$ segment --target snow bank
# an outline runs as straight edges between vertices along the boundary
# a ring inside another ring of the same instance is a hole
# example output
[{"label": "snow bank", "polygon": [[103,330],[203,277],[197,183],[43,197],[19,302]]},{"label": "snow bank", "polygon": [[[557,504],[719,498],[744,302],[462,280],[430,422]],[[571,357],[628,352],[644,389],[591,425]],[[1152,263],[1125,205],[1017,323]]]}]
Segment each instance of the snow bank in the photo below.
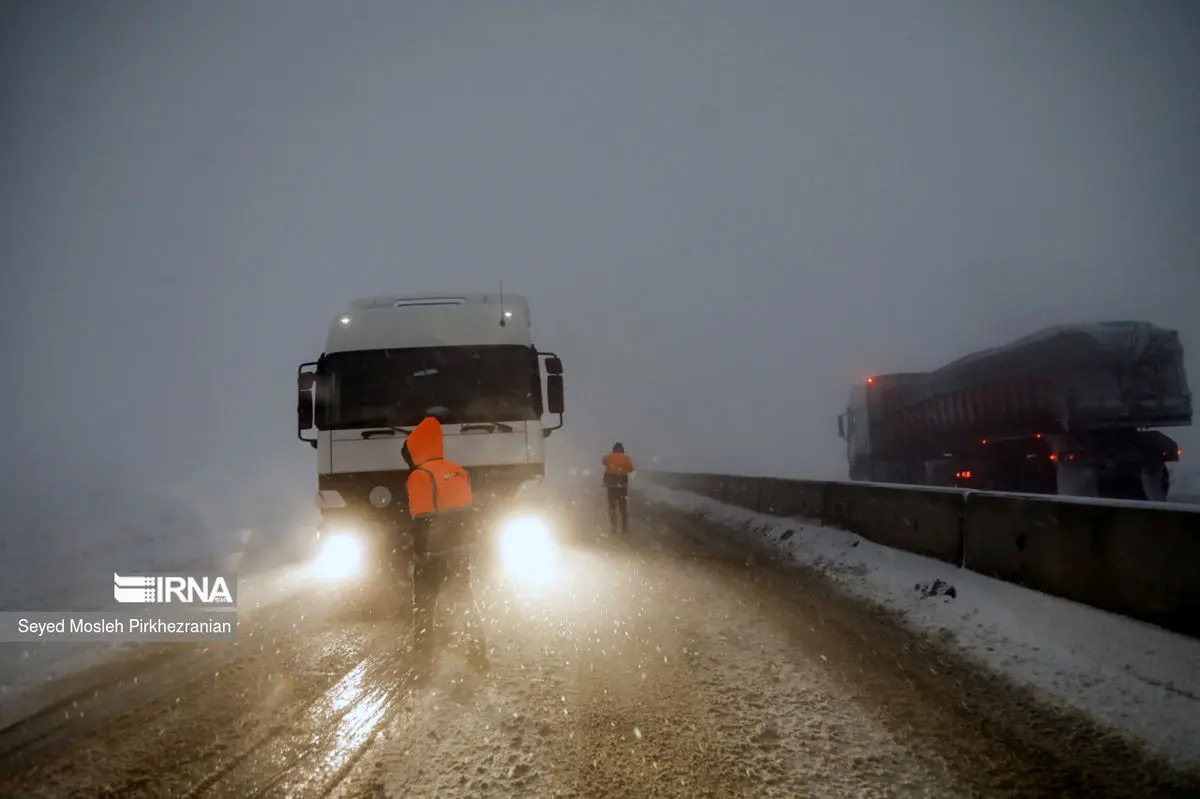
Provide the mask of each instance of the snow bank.
[{"label": "snow bank", "polygon": [[880,546],[849,532],[801,520],[766,516],[685,492],[645,484],[636,492],[648,500],[724,523],[744,541],[775,549],[787,558],[817,568],[844,590],[899,612],[912,630],[933,635],[950,633],[959,648],[979,663],[1143,742],[1149,749],[1185,767],[1200,767],[1200,642],[1153,626],[967,571],[935,560]]}]

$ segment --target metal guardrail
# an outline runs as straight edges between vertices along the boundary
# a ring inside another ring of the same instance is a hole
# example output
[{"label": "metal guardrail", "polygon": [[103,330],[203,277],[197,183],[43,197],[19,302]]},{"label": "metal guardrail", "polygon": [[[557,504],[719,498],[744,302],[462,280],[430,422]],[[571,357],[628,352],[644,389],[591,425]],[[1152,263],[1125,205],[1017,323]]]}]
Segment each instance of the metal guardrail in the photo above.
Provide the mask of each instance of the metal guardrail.
[{"label": "metal guardrail", "polygon": [[992,577],[1200,638],[1200,507],[1179,504],[1094,500],[870,483],[795,480],[769,477],[649,471],[642,478],[663,487],[686,491],[758,512],[787,517],[804,517],[856,533],[878,544],[934,558]]}]

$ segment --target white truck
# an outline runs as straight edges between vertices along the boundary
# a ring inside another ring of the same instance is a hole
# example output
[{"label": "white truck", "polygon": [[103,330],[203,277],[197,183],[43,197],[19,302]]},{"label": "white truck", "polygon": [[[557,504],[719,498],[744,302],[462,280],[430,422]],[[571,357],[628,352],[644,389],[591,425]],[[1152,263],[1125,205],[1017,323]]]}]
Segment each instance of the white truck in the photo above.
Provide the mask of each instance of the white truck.
[{"label": "white truck", "polygon": [[[528,298],[519,295],[475,293],[380,296],[356,300],[332,321],[321,357],[298,368],[298,437],[317,450],[319,535],[340,531],[374,542],[387,552],[397,549],[394,538],[406,532],[408,517],[405,485],[409,472],[401,451],[409,431],[427,415],[442,421],[446,457],[469,470],[476,502],[484,510],[502,510],[520,495],[536,494],[545,473],[544,439],[562,426],[564,405],[562,362],[555,353],[539,352],[532,340]],[[545,412],[558,416],[555,426],[543,426]]]}]

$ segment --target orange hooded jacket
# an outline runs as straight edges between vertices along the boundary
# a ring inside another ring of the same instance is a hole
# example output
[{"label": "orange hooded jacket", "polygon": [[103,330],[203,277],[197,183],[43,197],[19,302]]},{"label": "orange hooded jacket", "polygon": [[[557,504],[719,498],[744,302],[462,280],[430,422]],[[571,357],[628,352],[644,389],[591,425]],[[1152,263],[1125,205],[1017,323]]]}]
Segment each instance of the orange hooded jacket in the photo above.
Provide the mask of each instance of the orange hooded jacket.
[{"label": "orange hooded jacket", "polygon": [[435,417],[426,417],[410,433],[401,451],[411,470],[406,483],[410,515],[413,519],[430,518],[442,511],[469,507],[474,503],[468,474],[462,466],[443,457],[443,435],[441,425]]},{"label": "orange hooded jacket", "polygon": [[605,467],[607,473],[621,476],[625,476],[635,471],[633,463],[629,456],[622,452],[609,452],[603,456],[602,462]]}]

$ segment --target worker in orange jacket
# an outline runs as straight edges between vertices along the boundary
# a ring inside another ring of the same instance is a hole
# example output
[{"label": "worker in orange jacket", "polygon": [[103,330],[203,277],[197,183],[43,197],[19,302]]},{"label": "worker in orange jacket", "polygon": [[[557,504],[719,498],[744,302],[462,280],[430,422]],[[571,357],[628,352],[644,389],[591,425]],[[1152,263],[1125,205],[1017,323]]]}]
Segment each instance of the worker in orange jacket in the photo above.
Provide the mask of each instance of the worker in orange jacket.
[{"label": "worker in orange jacket", "polygon": [[476,544],[479,527],[468,473],[462,466],[443,457],[443,434],[440,422],[435,417],[426,417],[412,430],[401,451],[411,470],[407,482],[408,506],[413,521],[411,530],[413,609],[413,645],[418,676],[427,675],[432,665],[432,635],[435,621],[434,614],[440,592],[449,587],[458,588],[466,605],[467,664],[475,671],[488,671],[486,648],[480,625],[481,615],[471,589],[471,552]]},{"label": "worker in orange jacket", "polygon": [[629,475],[635,472],[633,461],[625,453],[623,445],[619,442],[613,446],[612,451],[603,456],[602,461],[604,472],[603,483],[607,490],[610,527],[613,533],[618,532],[618,516],[620,530],[623,534],[628,532],[628,487]]}]

